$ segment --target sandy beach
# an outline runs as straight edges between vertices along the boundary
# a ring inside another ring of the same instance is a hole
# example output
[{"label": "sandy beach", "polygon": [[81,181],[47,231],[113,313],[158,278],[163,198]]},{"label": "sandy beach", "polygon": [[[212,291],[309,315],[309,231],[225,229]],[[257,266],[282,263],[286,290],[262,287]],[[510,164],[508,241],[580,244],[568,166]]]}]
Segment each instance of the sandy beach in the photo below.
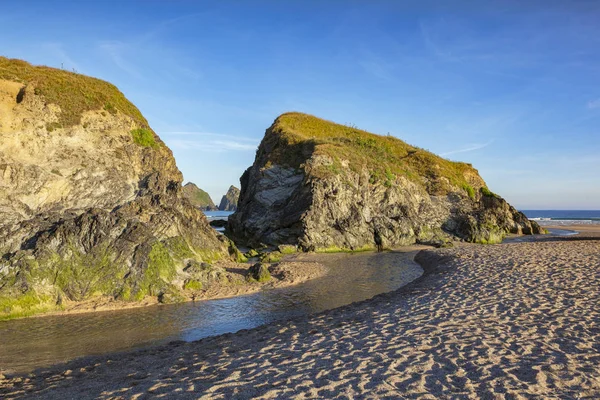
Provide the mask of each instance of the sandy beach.
[{"label": "sandy beach", "polygon": [[578,236],[563,238],[544,238],[541,242],[462,246],[451,249],[423,250],[415,258],[427,271],[422,278],[395,292],[302,319],[282,322],[190,343],[176,342],[166,346],[79,360],[24,376],[6,377],[0,381],[0,398],[137,398],[166,397],[218,399],[245,398],[437,398],[494,399],[536,398],[576,399],[600,397],[600,240],[598,232],[584,232]]}]

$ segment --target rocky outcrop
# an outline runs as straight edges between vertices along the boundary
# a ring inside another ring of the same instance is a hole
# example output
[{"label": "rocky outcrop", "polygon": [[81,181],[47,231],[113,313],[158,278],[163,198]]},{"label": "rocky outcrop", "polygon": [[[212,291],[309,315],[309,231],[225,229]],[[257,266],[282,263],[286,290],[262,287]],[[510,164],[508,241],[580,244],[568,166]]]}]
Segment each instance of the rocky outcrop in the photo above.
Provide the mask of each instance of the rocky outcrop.
[{"label": "rocky outcrop", "polygon": [[507,233],[524,234],[540,233],[540,228],[498,196],[490,192],[483,180],[471,165],[449,161],[390,136],[380,136],[299,113],[288,113],[279,117],[267,131],[259,147],[254,164],[243,174],[238,210],[229,219],[229,230],[235,238],[252,246],[286,244],[298,245],[305,250],[373,248],[375,232],[382,237],[385,247],[421,243],[442,245],[453,239],[484,243],[498,243]]},{"label": "rocky outcrop", "polygon": [[149,295],[171,300],[185,297],[183,283],[193,277],[184,270],[190,262],[209,262],[229,256],[227,239],[218,237],[203,215],[183,197],[181,189],[182,176],[169,149],[150,128],[137,109],[112,85],[93,78],[45,67],[34,67],[24,62],[0,57],[0,257],[0,318],[23,316],[54,309],[66,301],[80,301],[99,296],[124,300],[139,300]]},{"label": "rocky outcrop", "polygon": [[218,210],[213,201],[208,193],[201,189],[192,182],[189,182],[183,186],[183,193],[186,198],[196,207],[202,210],[211,211]]},{"label": "rocky outcrop", "polygon": [[219,206],[219,210],[224,211],[237,211],[237,205],[240,193],[239,189],[231,185],[227,192],[222,198]]}]

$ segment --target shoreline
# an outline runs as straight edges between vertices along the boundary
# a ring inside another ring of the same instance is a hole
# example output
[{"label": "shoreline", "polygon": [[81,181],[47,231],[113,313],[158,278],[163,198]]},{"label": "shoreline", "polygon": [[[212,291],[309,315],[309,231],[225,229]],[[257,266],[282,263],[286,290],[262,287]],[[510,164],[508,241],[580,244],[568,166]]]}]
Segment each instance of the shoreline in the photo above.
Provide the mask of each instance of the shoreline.
[{"label": "shoreline", "polygon": [[600,372],[596,369],[600,358],[600,334],[596,325],[600,318],[600,273],[600,236],[591,236],[588,241],[551,238],[547,241],[425,250],[414,256],[425,272],[421,277],[396,291],[379,295],[374,298],[312,315],[188,343],[174,342],[163,346],[97,357],[88,357],[36,371],[32,374],[0,380],[0,393],[6,397],[61,398],[96,398],[176,395],[185,398],[271,398],[355,396],[390,397],[554,397],[567,398],[600,396]]},{"label": "shoreline", "polygon": [[541,227],[546,228],[565,230],[571,230],[579,232],[580,234],[584,233],[588,234],[588,233],[600,235],[600,224],[573,224],[569,225],[545,225]]},{"label": "shoreline", "polygon": [[[255,332],[260,332],[272,325],[280,325],[288,323],[302,323],[308,318],[320,317],[335,313],[340,313],[379,301],[384,301],[395,296],[409,296],[418,290],[423,281],[431,276],[441,272],[439,268],[442,263],[449,261],[451,257],[438,255],[433,253],[427,253],[427,250],[436,251],[431,246],[417,245],[412,245],[397,249],[389,249],[384,252],[391,253],[397,252],[401,254],[413,253],[413,261],[420,266],[423,272],[419,277],[395,290],[378,294],[370,298],[354,302],[338,307],[306,315],[293,317],[285,320],[271,322],[252,328],[207,337],[189,342],[178,340],[167,343],[129,350],[113,352],[100,355],[92,355],[80,357],[69,361],[35,369],[29,372],[7,373],[0,370],[0,395],[3,388],[2,379],[15,379],[36,374],[46,375],[63,370],[70,371],[76,368],[87,369],[83,366],[93,363],[96,367],[99,361],[105,360],[108,364],[112,363],[110,359],[142,355],[150,351],[158,353],[169,352],[171,348],[189,345],[200,346],[204,344],[210,348],[217,347],[222,340],[226,341],[230,338],[239,335],[250,335]],[[300,256],[300,263],[316,263],[312,259],[338,254],[348,254],[346,253],[298,253],[291,256]],[[463,246],[474,246],[469,243],[462,243]],[[50,314],[43,314],[38,317],[48,316]],[[373,251],[374,256],[379,254]],[[487,246],[485,245],[473,245],[477,246]]]},{"label": "shoreline", "polygon": [[[249,263],[234,263],[230,262],[216,265],[223,265],[230,277],[236,275],[237,282],[225,285],[214,284],[210,286],[193,298],[189,297],[180,303],[231,298],[252,294],[261,291],[288,287],[303,283],[327,275],[327,268],[318,262],[301,261],[303,268],[296,268],[299,262],[283,259],[280,263],[270,263],[271,279],[265,282],[249,282],[245,280],[245,272],[240,272],[241,268],[246,271],[253,265]],[[80,302],[72,302],[67,304],[67,309],[57,310],[26,316],[1,320],[0,323],[22,319],[75,315],[90,313],[107,312],[176,304],[179,303],[159,303],[157,296],[152,296],[137,302],[120,301],[109,297],[99,297]]]},{"label": "shoreline", "polygon": [[[423,269],[413,261],[414,255],[421,249],[430,247],[422,246],[409,246],[397,250],[380,253],[370,252],[362,252],[354,254],[342,253],[333,254],[301,253],[289,255],[281,265],[287,265],[286,269],[296,272],[301,269],[303,270],[301,276],[306,275],[305,266],[315,265],[326,268],[326,274],[320,277],[333,284],[331,295],[335,300],[331,300],[328,296],[328,286],[315,282],[307,286],[313,288],[306,292],[297,292],[301,295],[299,299],[299,306],[306,307],[308,298],[311,298],[310,302],[314,302],[315,310],[299,315],[291,310],[292,316],[274,320],[284,321],[295,318],[303,319],[326,310],[323,305],[328,302],[327,311],[351,303],[343,298],[347,296],[340,297],[340,288],[343,292],[344,285],[335,286],[338,279],[344,280],[343,272],[341,276],[339,272],[344,270],[348,262],[353,263],[349,271],[362,271],[370,265],[376,264],[388,267],[381,267],[382,278],[377,278],[382,286],[393,285],[388,290],[393,291],[401,285],[405,285],[422,275]],[[27,357],[27,361],[20,361],[16,358],[11,358],[10,354],[18,354],[22,349],[16,345],[19,341],[18,337],[10,334],[11,325],[5,325],[9,335],[7,345],[10,352],[0,357],[0,375],[16,376],[26,374],[36,370],[41,370],[64,364],[82,358],[107,355],[132,351],[164,345],[171,341],[180,339],[174,338],[153,343],[147,343],[142,346],[123,347],[110,345],[102,351],[67,352],[67,356],[60,355],[52,357],[38,357],[34,354],[30,357],[26,349],[32,347],[23,347],[23,356]],[[276,288],[268,288],[263,293],[269,298],[269,291],[291,286],[290,282],[294,284],[307,283],[307,281],[287,280],[286,284]],[[134,316],[139,315],[130,313],[122,314],[111,314],[95,317],[92,312],[90,318],[114,318],[118,320],[128,315]],[[36,331],[43,328],[43,323],[40,319],[38,323],[25,325]],[[373,296],[372,292],[367,296],[348,294],[359,301],[367,300]],[[365,275],[359,275],[363,272],[351,272],[349,276],[376,277],[367,271]],[[162,313],[161,309],[149,307],[151,309],[142,311],[142,314],[152,313]],[[187,342],[196,341],[209,336],[200,336],[193,339],[182,339]],[[69,324],[70,319],[60,320],[51,321],[54,323]],[[203,308],[202,300],[193,305],[199,310]],[[230,332],[222,330],[218,333],[214,333],[210,336],[216,336]],[[26,343],[36,348],[36,344],[29,338]],[[233,332],[243,328],[250,330],[250,326],[238,326]],[[23,325],[14,325],[13,329],[19,330],[23,329]],[[388,284],[387,277],[390,273],[390,280],[399,284]],[[391,271],[401,267],[402,272],[398,274]],[[262,321],[261,326],[273,321],[268,318],[268,322]],[[303,294],[309,295],[306,300],[302,300]],[[313,293],[320,293],[319,297],[313,297]],[[60,336],[52,335],[52,338],[60,338]],[[365,289],[357,288],[359,293]],[[91,343],[83,340],[84,345]],[[373,284],[364,281],[367,286]],[[250,324],[253,327],[261,325]],[[41,336],[39,340],[46,340]],[[61,346],[58,340],[56,345]],[[143,324],[138,327],[143,329]],[[38,348],[43,353],[44,349]],[[211,310],[210,304],[207,310]],[[285,307],[285,302],[281,304]],[[64,332],[67,336],[69,332]],[[93,336],[94,332],[89,333]]]},{"label": "shoreline", "polygon": [[[283,272],[284,279],[272,279],[267,282],[246,282],[242,284],[221,286],[213,285],[204,290],[195,298],[187,298],[182,302],[189,302],[232,298],[252,294],[262,290],[288,287],[321,277],[327,273],[325,266],[313,267],[309,273],[299,276],[285,277],[286,272],[297,272],[287,264],[296,262],[289,259],[301,253],[297,253],[284,256],[280,263],[271,263],[270,269],[277,269],[272,276]],[[167,305],[175,303],[161,303],[155,296],[146,298],[138,302],[131,302],[105,297],[101,297],[79,302],[67,302],[67,309],[50,311],[16,318],[0,319],[0,322],[29,318],[42,318],[46,317],[126,310],[156,306]],[[542,227],[551,229],[572,230],[578,232],[578,237],[587,234],[600,237],[600,225],[578,224],[571,225],[548,225]],[[242,268],[246,270],[252,265],[249,263],[237,263],[227,262],[223,264],[226,269],[238,269]],[[406,250],[419,248],[419,244],[402,247]],[[306,264],[320,264],[306,259],[299,261]],[[455,246],[472,245],[468,243],[455,242]],[[317,254],[339,254],[337,253],[313,253]],[[245,275],[238,272],[228,273],[233,274]],[[528,236],[514,236],[518,238]],[[420,246],[422,248],[427,246]]]}]

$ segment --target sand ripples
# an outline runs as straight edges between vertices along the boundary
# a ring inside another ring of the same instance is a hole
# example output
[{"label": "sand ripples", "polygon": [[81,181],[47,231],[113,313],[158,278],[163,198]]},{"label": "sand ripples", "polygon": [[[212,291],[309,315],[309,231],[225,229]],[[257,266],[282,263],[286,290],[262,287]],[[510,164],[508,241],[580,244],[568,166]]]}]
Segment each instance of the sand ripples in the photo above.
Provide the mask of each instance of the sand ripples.
[{"label": "sand ripples", "polygon": [[426,263],[436,259],[440,263],[429,275],[405,289],[361,303],[316,315],[307,319],[284,322],[188,344],[176,343],[169,346],[109,357],[76,361],[62,368],[40,372],[34,376],[4,380],[0,390],[6,396],[132,398],[179,396],[193,398],[419,398],[511,399],[528,398],[600,398],[600,240],[579,240],[466,247],[455,249],[429,251],[419,256]]}]

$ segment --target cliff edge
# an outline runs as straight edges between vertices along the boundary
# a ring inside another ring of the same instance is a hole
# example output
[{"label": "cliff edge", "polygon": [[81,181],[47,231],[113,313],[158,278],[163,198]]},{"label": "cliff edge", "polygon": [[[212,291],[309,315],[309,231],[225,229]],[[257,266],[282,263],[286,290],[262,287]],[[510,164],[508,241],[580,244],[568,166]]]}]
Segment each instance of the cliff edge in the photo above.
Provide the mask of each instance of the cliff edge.
[{"label": "cliff edge", "polygon": [[236,239],[251,245],[294,244],[306,250],[364,249],[374,247],[374,236],[380,236],[387,247],[417,243],[441,245],[453,239],[482,243],[499,243],[508,233],[523,234],[540,233],[540,228],[498,196],[490,191],[476,169],[469,164],[449,161],[391,136],[381,136],[300,113],[287,113],[278,117],[266,133],[257,151],[255,162],[241,177],[241,192],[237,210],[229,219],[229,230]]},{"label": "cliff edge", "polygon": [[53,68],[33,66],[23,61],[0,57],[0,318],[24,316],[59,308],[67,301],[76,302],[99,296],[127,301],[140,300],[147,296],[156,296],[163,301],[175,301],[185,296],[186,290],[196,278],[197,265],[229,256],[227,240],[218,237],[203,215],[183,197],[181,187],[182,176],[169,149],[152,130],[137,108],[113,85],[97,79]]}]

